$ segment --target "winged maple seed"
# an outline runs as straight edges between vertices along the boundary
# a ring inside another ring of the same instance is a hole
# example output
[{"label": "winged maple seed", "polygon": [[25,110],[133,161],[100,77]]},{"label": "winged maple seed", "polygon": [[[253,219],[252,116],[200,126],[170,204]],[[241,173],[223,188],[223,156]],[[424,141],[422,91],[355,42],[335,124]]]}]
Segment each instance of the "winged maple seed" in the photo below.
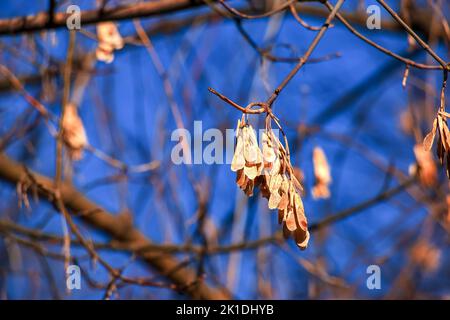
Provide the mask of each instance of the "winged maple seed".
[{"label": "winged maple seed", "polygon": [[449,154],[450,150],[450,134],[446,119],[448,118],[449,114],[445,112],[440,111],[435,118],[431,132],[424,138],[423,144],[425,151],[430,151],[434,142],[437,133],[438,136],[437,147],[437,155],[440,162],[442,166],[445,160],[447,177],[450,177],[450,158]]},{"label": "winged maple seed", "polygon": [[329,186],[332,180],[331,178],[330,169],[323,149],[319,147],[315,147],[313,151],[313,165],[314,169],[315,183],[312,189],[312,195],[314,199],[323,198],[329,198],[330,195]]},{"label": "winged maple seed", "polygon": [[247,196],[252,196],[255,188],[259,188],[263,197],[268,198],[268,205],[269,209],[278,209],[278,221],[283,227],[283,233],[285,237],[293,236],[298,247],[302,249],[306,249],[310,236],[307,227],[307,220],[305,215],[300,193],[303,189],[296,177],[287,152],[270,127],[266,125],[266,129],[262,136],[262,151],[258,145],[255,132],[252,126],[243,119],[238,121],[236,147],[231,166],[231,170],[237,173],[237,185],[244,191]]},{"label": "winged maple seed", "polygon": [[83,150],[88,143],[86,133],[82,122],[78,114],[76,105],[70,103],[66,105],[65,110],[64,116],[62,121],[63,139],[68,149],[70,158],[74,160],[80,160],[83,155]]},{"label": "winged maple seed", "polygon": [[429,150],[425,150],[421,144],[416,144],[413,149],[416,159],[417,163],[417,167],[413,167],[413,172],[418,174],[419,179],[421,184],[427,187],[431,187],[437,184],[437,171],[435,163],[432,154]]},{"label": "winged maple seed", "polygon": [[114,58],[113,50],[119,50],[123,48],[124,42],[116,26],[113,22],[104,22],[97,25],[98,46],[96,50],[96,56],[97,60],[102,61],[107,63],[111,63]]}]

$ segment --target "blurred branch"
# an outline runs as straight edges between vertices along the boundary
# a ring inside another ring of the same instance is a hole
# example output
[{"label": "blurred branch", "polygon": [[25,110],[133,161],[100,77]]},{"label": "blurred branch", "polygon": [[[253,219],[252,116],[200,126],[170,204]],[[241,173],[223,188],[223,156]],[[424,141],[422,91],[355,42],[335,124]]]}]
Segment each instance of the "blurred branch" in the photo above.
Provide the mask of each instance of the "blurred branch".
[{"label": "blurred branch", "polygon": [[[102,8],[84,11],[81,12],[81,24],[86,25],[95,24],[102,21],[126,20],[127,19],[151,17],[159,15],[172,13],[204,6],[206,1],[198,0],[161,0],[159,1],[149,2],[119,6],[112,8]],[[0,35],[8,35],[66,27],[67,14],[60,12],[54,14],[52,19],[48,12],[41,12],[37,14],[25,17],[19,17],[0,19]],[[193,21],[208,23],[222,18],[217,12],[208,12],[193,15],[193,16],[172,21],[163,20],[158,22],[152,29],[162,33],[170,33],[191,25]],[[432,10],[420,8],[412,12],[411,17],[411,26],[418,31],[427,34],[429,31],[429,23],[430,19],[433,14]],[[328,15],[328,10],[323,8],[297,3],[294,6],[297,12],[313,17],[319,17],[326,18]],[[367,16],[361,12],[341,12],[342,17],[349,22],[365,28],[366,26]],[[398,32],[404,30],[394,20],[383,19],[381,23],[382,30]],[[243,7],[238,11],[247,15],[260,13],[252,8]],[[446,37],[445,30],[442,30],[437,36],[439,38]]]},{"label": "blurred branch", "polygon": [[[442,69],[446,68],[445,63],[444,65],[441,59],[439,62],[441,66],[432,65],[428,65],[415,62],[409,59],[395,53],[391,51],[371,40],[363,35],[354,28],[351,25],[343,16],[338,13],[337,16],[338,20],[342,22],[345,26],[351,32],[356,36],[368,44],[379,50],[384,53],[394,58],[403,62],[408,66],[412,66],[417,68],[426,69]],[[324,3],[330,11],[334,8],[328,1],[324,2]],[[408,27],[410,32],[414,32]],[[433,51],[428,47],[429,50]]]},{"label": "blurred branch", "polygon": [[385,191],[368,200],[361,203],[348,209],[342,211],[333,215],[331,215],[322,220],[317,223],[313,224],[309,227],[311,232],[313,232],[325,227],[336,222],[344,219],[370,207],[382,201],[390,198],[401,192],[407,188],[415,183],[416,179],[415,177],[411,177],[399,185],[391,189]]},{"label": "blurred branch", "polygon": [[[170,13],[203,5],[203,1],[197,0],[162,0],[160,1],[137,3],[119,6],[112,8],[103,8],[81,11],[81,24],[86,25],[93,24],[104,21],[111,21],[129,19],[141,17],[147,17]],[[11,35],[26,32],[46,30],[56,28],[66,27],[66,20],[70,15],[64,12],[59,12],[54,14],[51,20],[48,12],[40,12],[39,14],[23,17],[17,17],[0,20],[0,35]],[[52,21],[51,25],[48,21]]]},{"label": "blurred branch", "polygon": [[[113,215],[88,199],[71,185],[63,182],[60,189],[60,198],[66,208],[78,216],[85,222],[97,229],[108,234],[116,241],[122,245],[131,249],[143,247],[150,245],[153,243],[138,230],[132,226],[132,222],[127,220],[121,215]],[[205,283],[196,281],[196,274],[192,270],[185,268],[177,268],[179,261],[171,256],[158,254],[152,251],[141,251],[137,253],[141,258],[162,275],[168,278],[178,286],[184,288],[187,294],[194,298],[203,299],[228,299],[229,297],[217,288],[212,288]],[[32,179],[40,195],[44,196],[48,201],[54,203],[53,193],[54,185],[54,180],[31,171],[19,163],[12,160],[4,154],[0,154],[0,178],[1,178],[11,183],[16,184],[26,179]]]},{"label": "blurred branch", "polygon": [[[333,214],[316,223],[311,224],[309,228],[311,232],[315,232],[332,224],[338,222],[391,198],[413,185],[416,181],[416,177],[410,177],[397,186],[380,193],[373,197],[356,205]],[[210,246],[203,252],[209,255],[220,254],[224,254],[235,251],[244,250],[252,250],[271,243],[276,244],[280,244],[285,242],[281,231],[272,235],[255,240],[239,242],[227,245],[217,246]],[[0,233],[7,230],[25,235],[33,239],[47,242],[60,244],[65,240],[61,237],[25,227],[6,220],[0,220]],[[200,246],[195,245],[157,244],[149,243],[144,246],[138,247],[133,247],[133,251],[137,253],[141,253],[149,251],[155,252],[174,253],[199,253],[205,249]],[[131,246],[120,241],[114,241],[110,243],[94,243],[93,246],[97,249],[122,250],[130,250]],[[80,245],[79,241],[75,239],[72,244]]]}]

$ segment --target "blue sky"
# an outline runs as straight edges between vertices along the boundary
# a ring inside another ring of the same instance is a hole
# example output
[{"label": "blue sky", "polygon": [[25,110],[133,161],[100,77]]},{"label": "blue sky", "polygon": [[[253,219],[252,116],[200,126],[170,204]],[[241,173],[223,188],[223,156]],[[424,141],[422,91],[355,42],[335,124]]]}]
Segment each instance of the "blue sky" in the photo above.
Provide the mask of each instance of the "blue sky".
[{"label": "blue sky", "polygon": [[[372,197],[382,190],[397,184],[356,151],[322,134],[313,135],[296,145],[296,128],[299,124],[320,125],[323,131],[350,137],[374,154],[384,166],[394,165],[405,174],[413,161],[413,138],[405,135],[400,129],[400,115],[407,107],[407,91],[401,87],[404,66],[359,40],[339,23],[326,33],[312,57],[320,57],[339,52],[342,57],[315,64],[306,64],[280,95],[273,108],[289,136],[293,162],[305,172],[305,188],[310,189],[314,181],[311,160],[312,147],[319,145],[325,150],[332,168],[333,181],[330,200],[315,201],[309,194],[303,199],[308,219],[311,224]],[[185,166],[170,165],[170,153],[175,143],[170,141],[170,133],[176,128],[161,81],[146,51],[140,47],[128,45],[116,54],[114,64],[108,65],[99,62],[79,108],[91,145],[131,165],[157,159],[170,168],[163,174],[130,175],[128,182],[102,185],[86,189],[92,182],[118,172],[89,153],[74,166],[74,184],[90,198],[111,212],[119,212],[127,207],[133,214],[135,225],[155,242],[183,243],[189,238],[199,242],[192,220],[198,206]],[[329,274],[342,278],[356,287],[353,297],[372,298],[388,293],[407,260],[406,250],[418,234],[428,211],[402,192],[391,201],[374,206],[319,233],[313,233],[309,249],[301,253],[290,240],[285,251],[270,246],[264,251],[271,260],[263,273],[275,283],[273,290],[276,298],[306,298],[313,279],[298,263],[298,259],[325,260]],[[242,104],[266,99],[268,94],[262,81],[260,58],[237,31],[232,21],[220,21],[209,25],[192,26],[178,32],[153,37],[152,41],[169,75],[186,129],[192,130],[194,121],[203,120],[203,128],[234,128],[240,113],[209,93],[206,88],[211,87]],[[233,231],[224,227],[218,243],[226,244],[237,240],[254,239],[279,229],[275,212],[267,212],[265,201],[258,195],[248,200],[236,186],[229,165],[194,165],[190,168],[196,180],[211,178],[208,216],[219,229],[230,222],[237,207],[243,203],[244,207]],[[33,133],[38,137],[16,142],[5,151],[13,158],[24,156],[28,165],[36,171],[50,176],[54,175],[55,143],[42,123]],[[256,251],[246,251],[239,256],[238,275],[231,288],[238,298],[256,298]],[[279,29],[267,44],[291,44],[300,55],[306,51],[315,34],[299,27],[287,13]],[[16,222],[30,226],[45,225],[45,231],[61,234],[61,219],[49,205],[32,203],[32,213],[24,209],[13,214]],[[17,94],[0,93],[0,134],[6,132],[18,115],[27,108],[26,102]],[[361,28],[364,34],[397,53],[405,53],[407,48],[406,34]],[[3,1],[0,5],[0,18],[31,14],[44,9],[47,1]],[[62,62],[67,48],[67,31],[62,29],[55,32],[56,44],[52,47],[51,36],[35,36],[36,46]],[[450,294],[448,272],[442,268],[419,283],[427,293]],[[366,267],[385,255],[387,259],[382,268],[382,290],[374,292],[366,289]],[[9,276],[6,286],[9,298],[29,297],[27,276]],[[122,297],[148,298],[175,297],[167,290],[130,287],[122,290]],[[18,74],[39,72],[25,60],[0,51],[0,62],[10,64]],[[263,44],[269,20],[243,21],[244,27],[259,44]],[[226,283],[230,255],[218,255],[207,260],[219,279]],[[293,65],[276,63],[268,66],[269,86],[273,89],[291,69]],[[0,182],[0,207],[5,213],[13,210],[15,189]],[[73,293],[70,298],[100,299],[102,293],[91,289],[83,282],[84,289]],[[96,42],[80,34],[77,38],[77,53],[95,50]],[[350,90],[362,84],[358,97],[338,108],[334,104]],[[117,266],[127,265],[131,255],[105,252],[105,256]],[[437,230],[434,240],[443,250],[442,266],[446,265],[448,239]],[[160,18],[141,20],[145,27],[164,19],[173,19],[208,10],[202,9]],[[148,274],[147,267],[136,263],[126,268],[128,275]],[[108,281],[104,270],[92,268],[87,261],[83,263],[97,280]],[[19,47],[25,37],[1,37],[2,44]],[[123,35],[134,34],[133,23],[121,20],[118,27]],[[63,263],[51,261],[51,268],[59,281],[63,281]],[[86,227],[82,229],[94,239],[105,240],[109,238]],[[370,77],[389,64],[386,76],[369,82]],[[56,114],[60,113],[59,99],[45,104]],[[23,144],[26,140],[33,141],[36,153],[31,156]],[[401,250],[395,248],[403,234],[412,234]],[[26,89],[37,97],[41,91],[41,86],[30,86]],[[73,1],[85,9],[91,8],[91,1]],[[251,117],[256,126],[263,126],[263,118]],[[425,62],[425,54],[417,54],[413,58]],[[277,54],[289,55],[289,51],[279,47]],[[48,297],[48,291],[44,286],[39,296]],[[310,23],[318,25],[322,20],[307,18]],[[165,201],[158,200],[161,184]],[[355,257],[355,250],[361,247],[364,253]],[[412,70],[411,74],[421,77],[424,73]],[[445,49],[437,48],[438,52],[445,58]],[[346,11],[355,7],[348,1]],[[87,30],[95,33],[95,27],[89,26]],[[326,297],[333,297],[331,290]]]}]

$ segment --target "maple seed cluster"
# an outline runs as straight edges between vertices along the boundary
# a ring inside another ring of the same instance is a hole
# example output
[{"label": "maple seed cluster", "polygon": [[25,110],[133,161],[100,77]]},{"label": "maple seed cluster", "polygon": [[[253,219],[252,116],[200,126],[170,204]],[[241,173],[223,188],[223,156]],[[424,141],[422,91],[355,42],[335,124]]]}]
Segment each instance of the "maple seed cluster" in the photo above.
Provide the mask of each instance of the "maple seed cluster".
[{"label": "maple seed cluster", "polygon": [[252,196],[254,188],[259,188],[263,197],[268,198],[268,205],[269,209],[278,209],[278,221],[283,227],[283,233],[285,237],[293,236],[299,248],[306,249],[309,239],[309,233],[307,227],[307,220],[304,211],[303,203],[300,194],[302,187],[300,183],[296,178],[287,152],[270,127],[271,126],[266,124],[266,129],[262,136],[262,151],[259,147],[257,140],[255,131],[251,125],[243,119],[238,121],[236,146],[231,166],[231,170],[237,173],[237,185],[244,191],[247,196]]},{"label": "maple seed cluster", "polygon": [[74,103],[68,103],[66,106],[65,113],[63,117],[62,124],[63,140],[68,150],[69,155],[72,160],[80,160],[82,157],[84,148],[87,146],[88,142],[87,136],[81,119],[78,114],[77,107]]},{"label": "maple seed cluster", "polygon": [[446,119],[448,114],[443,112],[439,112],[433,123],[433,127],[431,131],[425,138],[423,142],[424,149],[427,151],[431,150],[436,134],[438,134],[437,149],[437,155],[440,162],[442,166],[446,160],[446,172],[448,177],[450,178],[450,134]]}]

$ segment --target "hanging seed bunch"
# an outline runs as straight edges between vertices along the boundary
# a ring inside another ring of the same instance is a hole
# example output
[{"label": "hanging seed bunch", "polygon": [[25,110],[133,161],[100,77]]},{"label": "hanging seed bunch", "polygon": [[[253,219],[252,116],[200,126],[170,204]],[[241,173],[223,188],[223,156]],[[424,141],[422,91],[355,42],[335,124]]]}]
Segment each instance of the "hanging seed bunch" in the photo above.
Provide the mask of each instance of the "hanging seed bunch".
[{"label": "hanging seed bunch", "polygon": [[317,146],[313,151],[313,162],[315,182],[312,191],[312,195],[314,199],[324,198],[325,199],[330,197],[330,193],[329,186],[332,181],[330,169],[325,153],[322,148]]},{"label": "hanging seed bunch", "polygon": [[124,41],[119,32],[115,23],[111,22],[102,22],[97,25],[98,46],[96,50],[96,56],[97,60],[102,61],[106,63],[111,63],[114,59],[114,50],[118,50],[122,49],[124,45]]},{"label": "hanging seed bunch", "polygon": [[294,174],[294,170],[290,162],[287,140],[285,138],[286,149],[275,135],[270,124],[270,118],[266,116],[266,126],[262,136],[262,146],[260,150],[257,140],[255,131],[244,116],[238,122],[236,136],[236,146],[231,166],[231,170],[237,173],[236,181],[239,187],[244,191],[247,196],[252,196],[255,188],[259,188],[263,197],[267,198],[269,209],[278,209],[278,221],[283,227],[284,237],[293,236],[299,248],[305,249],[308,243],[309,235],[303,204],[300,194],[303,190],[301,185]]},{"label": "hanging seed bunch", "polygon": [[68,103],[66,106],[66,110],[62,122],[63,140],[68,150],[70,158],[73,160],[79,160],[82,158],[84,149],[88,143],[87,136],[81,119],[78,114],[77,107],[74,103]]},{"label": "hanging seed bunch", "polygon": [[438,136],[437,145],[437,156],[443,166],[445,161],[447,177],[450,177],[450,134],[446,119],[448,118],[449,114],[443,111],[439,111],[433,123],[433,126],[431,131],[425,138],[423,142],[424,149],[427,151],[430,151],[434,142],[437,133]]}]

